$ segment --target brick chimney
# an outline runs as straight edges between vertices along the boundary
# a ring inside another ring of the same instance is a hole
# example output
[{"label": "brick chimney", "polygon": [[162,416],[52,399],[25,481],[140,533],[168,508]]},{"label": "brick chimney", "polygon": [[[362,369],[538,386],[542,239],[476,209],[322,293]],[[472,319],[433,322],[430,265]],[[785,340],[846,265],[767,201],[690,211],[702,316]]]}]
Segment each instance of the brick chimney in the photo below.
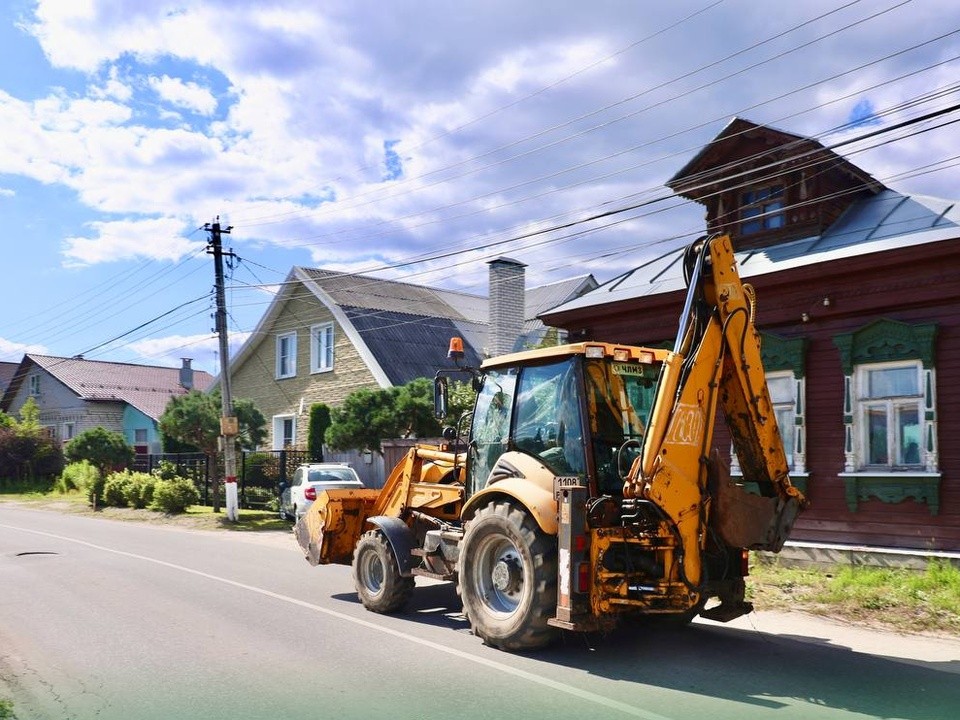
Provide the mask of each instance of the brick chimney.
[{"label": "brick chimney", "polygon": [[513,259],[501,257],[489,262],[489,329],[488,352],[491,357],[514,351],[516,343],[522,333],[525,311],[525,265]]},{"label": "brick chimney", "polygon": [[191,368],[192,359],[188,358],[182,358],[182,366],[179,371],[179,384],[188,391],[194,388],[194,376],[192,366]]}]

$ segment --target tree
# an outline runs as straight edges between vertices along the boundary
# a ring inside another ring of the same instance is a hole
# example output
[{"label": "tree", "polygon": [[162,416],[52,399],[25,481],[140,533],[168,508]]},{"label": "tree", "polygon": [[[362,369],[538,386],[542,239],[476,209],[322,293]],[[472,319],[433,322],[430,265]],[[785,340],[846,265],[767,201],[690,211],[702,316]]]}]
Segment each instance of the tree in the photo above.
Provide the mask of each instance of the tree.
[{"label": "tree", "polygon": [[[417,437],[437,437],[441,431],[440,423],[434,416],[433,384],[430,379],[420,378],[399,387],[378,390],[360,389],[348,395],[341,406],[331,411],[331,425],[327,432],[326,441],[331,448],[342,450],[352,449],[379,452],[383,439]],[[464,410],[472,407],[476,395],[467,383],[453,383],[457,391],[451,393],[451,420],[455,421]]]},{"label": "tree", "polygon": [[355,449],[361,451],[372,451],[379,452],[382,439],[397,436],[397,425],[394,404],[396,389],[392,388],[375,390],[363,388],[350,393],[344,400],[341,406],[331,412],[331,425],[327,432],[327,444],[332,448],[340,450]]},{"label": "tree", "polygon": [[[222,413],[220,391],[208,394],[193,390],[186,394],[171,399],[159,421],[164,448],[169,450],[173,446],[192,447],[207,456],[208,475],[213,477],[219,455],[220,420]],[[236,439],[239,447],[254,447],[262,442],[265,436],[265,418],[250,400],[243,399],[234,400],[234,412],[238,420],[240,432]],[[219,483],[213,483],[212,499],[214,512],[219,512]]]},{"label": "tree", "polygon": [[96,427],[80,433],[69,442],[64,450],[64,454],[69,462],[78,462],[82,460],[87,460],[98,469],[100,474],[103,478],[111,471],[124,469],[130,465],[134,458],[134,450],[126,441],[122,434],[118,432],[109,431],[102,427]]},{"label": "tree", "polygon": [[331,409],[325,404],[319,403],[311,405],[309,418],[308,439],[308,451],[313,458],[323,461],[323,446],[327,431],[331,423]]}]

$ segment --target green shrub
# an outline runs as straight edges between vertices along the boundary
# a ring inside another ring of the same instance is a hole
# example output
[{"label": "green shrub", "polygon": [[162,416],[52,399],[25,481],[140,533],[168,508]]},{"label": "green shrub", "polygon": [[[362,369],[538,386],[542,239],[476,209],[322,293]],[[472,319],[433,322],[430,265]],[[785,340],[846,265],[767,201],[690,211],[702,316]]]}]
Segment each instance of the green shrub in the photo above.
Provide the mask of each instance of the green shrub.
[{"label": "green shrub", "polygon": [[152,473],[157,479],[170,480],[179,477],[177,465],[169,460],[161,460],[152,471]]},{"label": "green shrub", "polygon": [[0,698],[0,720],[15,720],[16,717],[13,711],[13,703],[9,700]]},{"label": "green shrub", "polygon": [[103,500],[101,504],[118,507],[126,507],[128,504],[128,490],[131,480],[129,471],[124,470],[119,472],[112,473],[106,477],[103,492]]},{"label": "green shrub", "polygon": [[132,472],[126,490],[126,496],[127,502],[131,507],[140,509],[148,507],[153,500],[156,483],[159,481],[157,477],[148,473],[138,472]]},{"label": "green shrub", "polygon": [[153,499],[150,508],[170,514],[184,513],[190,505],[199,503],[200,497],[198,490],[191,480],[183,478],[174,478],[167,480],[158,480],[154,488]]},{"label": "green shrub", "polygon": [[73,491],[87,491],[88,487],[94,484],[99,476],[97,469],[88,460],[83,460],[65,466],[60,476],[54,484],[54,490],[61,494]]},{"label": "green shrub", "polygon": [[279,511],[279,501],[276,493],[268,488],[252,486],[245,488],[243,492],[245,507],[250,508],[260,508],[275,512]]},{"label": "green shrub", "polygon": [[91,482],[86,485],[85,490],[89,504],[94,507],[99,507],[105,505],[104,498],[105,477],[98,471],[95,478]]}]

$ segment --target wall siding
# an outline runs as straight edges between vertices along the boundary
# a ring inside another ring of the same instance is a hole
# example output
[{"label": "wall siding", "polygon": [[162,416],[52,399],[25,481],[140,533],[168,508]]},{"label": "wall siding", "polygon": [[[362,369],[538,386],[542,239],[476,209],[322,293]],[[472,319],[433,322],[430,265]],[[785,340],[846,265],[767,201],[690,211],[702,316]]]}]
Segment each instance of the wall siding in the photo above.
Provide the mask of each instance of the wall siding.
[{"label": "wall siding", "polygon": [[[231,386],[234,397],[250,399],[267,419],[268,447],[273,447],[273,417],[277,415],[292,415],[296,416],[297,448],[306,448],[310,405],[317,403],[325,403],[332,407],[339,405],[349,393],[361,388],[375,388],[379,386],[357,350],[327,308],[309,292],[301,287],[284,305],[270,331],[261,337],[242,365],[232,369]],[[334,321],[334,369],[329,372],[310,374],[310,329],[312,325]],[[276,379],[276,336],[293,331],[297,333],[297,371],[295,377]],[[302,399],[304,412],[299,414]]]}]

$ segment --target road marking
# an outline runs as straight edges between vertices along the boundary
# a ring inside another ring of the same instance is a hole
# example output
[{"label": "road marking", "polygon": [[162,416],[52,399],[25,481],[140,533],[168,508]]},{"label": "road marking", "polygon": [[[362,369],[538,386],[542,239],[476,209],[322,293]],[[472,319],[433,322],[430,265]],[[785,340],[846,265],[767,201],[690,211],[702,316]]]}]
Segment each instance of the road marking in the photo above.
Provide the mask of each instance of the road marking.
[{"label": "road marking", "polygon": [[69,537],[32,529],[0,524],[0,528],[26,532],[75,544],[133,559],[151,563],[241,589],[313,611],[418,644],[443,653],[549,688],[630,716],[651,720],[672,720],[665,716],[588,691],[573,687],[550,679],[488,658],[477,656],[359,618],[265,589],[158,559],[112,548]]}]

